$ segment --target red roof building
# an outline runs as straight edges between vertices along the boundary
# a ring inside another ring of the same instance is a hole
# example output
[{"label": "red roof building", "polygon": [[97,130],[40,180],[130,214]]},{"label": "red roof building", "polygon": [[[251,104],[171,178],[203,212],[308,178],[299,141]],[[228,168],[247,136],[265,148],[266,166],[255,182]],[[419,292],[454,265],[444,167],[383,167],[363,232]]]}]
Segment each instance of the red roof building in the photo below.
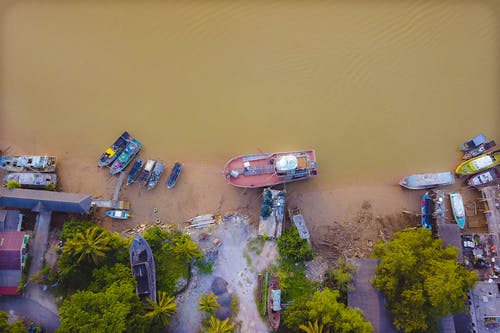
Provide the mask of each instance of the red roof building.
[{"label": "red roof building", "polygon": [[27,245],[29,236],[23,232],[15,231],[8,232],[0,232],[0,295],[18,295],[17,288],[19,285],[21,278],[22,270],[24,267],[26,259]]}]

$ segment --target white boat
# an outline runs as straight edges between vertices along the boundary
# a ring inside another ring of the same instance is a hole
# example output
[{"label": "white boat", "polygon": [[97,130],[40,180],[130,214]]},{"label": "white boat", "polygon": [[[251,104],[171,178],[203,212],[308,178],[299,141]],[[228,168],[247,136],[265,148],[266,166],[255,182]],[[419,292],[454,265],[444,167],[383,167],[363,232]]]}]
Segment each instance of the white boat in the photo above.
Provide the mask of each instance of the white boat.
[{"label": "white boat", "polygon": [[462,230],[463,228],[464,230],[466,220],[465,211],[465,210],[462,197],[459,193],[450,193],[450,196],[451,206],[455,220]]},{"label": "white boat", "polygon": [[441,172],[437,173],[416,174],[405,177],[401,180],[399,184],[403,187],[410,189],[425,189],[439,186],[450,185],[454,184],[455,180],[454,176],[452,172]]}]

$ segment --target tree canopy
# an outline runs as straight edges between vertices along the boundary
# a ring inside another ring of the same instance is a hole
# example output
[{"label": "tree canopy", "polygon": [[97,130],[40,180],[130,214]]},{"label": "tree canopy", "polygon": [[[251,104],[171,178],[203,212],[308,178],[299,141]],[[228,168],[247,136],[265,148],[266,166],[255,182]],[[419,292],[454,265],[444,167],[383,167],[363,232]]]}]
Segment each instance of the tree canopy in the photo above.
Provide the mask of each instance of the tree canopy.
[{"label": "tree canopy", "polygon": [[27,331],[25,327],[22,322],[18,321],[17,321],[10,325],[8,322],[8,315],[5,311],[0,311],[0,332],[9,333],[26,333]]},{"label": "tree canopy", "polygon": [[284,231],[281,237],[277,239],[278,249],[281,257],[285,260],[291,262],[300,262],[312,260],[314,256],[314,253],[312,247],[305,239],[300,239],[298,231],[296,228],[291,228]]},{"label": "tree canopy", "polygon": [[457,262],[458,249],[454,247],[444,247],[442,241],[433,239],[429,230],[422,228],[415,230],[409,229],[395,234],[394,240],[385,243],[381,242],[377,243],[375,250],[375,256],[381,260],[376,269],[376,276],[372,282],[375,287],[383,292],[388,302],[387,306],[394,318],[395,327],[408,333],[427,332],[436,332],[439,318],[465,311],[466,301],[466,292],[472,289],[478,278],[476,273],[468,270]]},{"label": "tree canopy", "polygon": [[363,318],[362,313],[358,310],[349,308],[344,304],[338,301],[340,293],[336,290],[326,289],[314,292],[313,296],[304,296],[300,299],[296,301],[284,311],[284,321],[287,327],[297,331],[308,322],[318,322],[325,330],[334,333],[371,333],[373,329],[372,325]]}]

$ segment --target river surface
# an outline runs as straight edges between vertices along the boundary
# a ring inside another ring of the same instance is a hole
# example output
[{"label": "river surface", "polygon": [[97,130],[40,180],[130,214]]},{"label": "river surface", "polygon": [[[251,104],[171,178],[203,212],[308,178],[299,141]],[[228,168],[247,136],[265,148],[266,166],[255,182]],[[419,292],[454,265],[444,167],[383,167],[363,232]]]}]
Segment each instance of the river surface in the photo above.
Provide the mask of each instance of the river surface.
[{"label": "river surface", "polygon": [[224,165],[231,156],[262,151],[282,151],[316,148],[322,184],[388,183],[410,173],[450,170],[459,162],[459,144],[480,132],[500,142],[500,98],[499,69],[500,1],[261,1],[48,1],[3,1],[0,7],[0,150],[11,145],[22,148],[24,153],[72,154],[96,158],[125,128],[142,141],[146,157]]}]

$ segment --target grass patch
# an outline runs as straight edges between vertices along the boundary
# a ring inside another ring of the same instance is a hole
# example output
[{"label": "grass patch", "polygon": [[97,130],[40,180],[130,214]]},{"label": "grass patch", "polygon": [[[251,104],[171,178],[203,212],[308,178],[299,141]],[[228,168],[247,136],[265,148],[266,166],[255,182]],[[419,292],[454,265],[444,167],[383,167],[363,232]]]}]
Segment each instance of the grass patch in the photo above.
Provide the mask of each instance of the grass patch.
[{"label": "grass patch", "polygon": [[243,257],[245,258],[247,262],[247,266],[251,267],[252,263],[251,257],[250,257],[249,253],[245,250],[243,253]]},{"label": "grass patch", "polygon": [[247,247],[249,251],[253,252],[258,255],[260,255],[262,252],[265,242],[265,238],[261,237],[256,237],[258,238],[254,238],[248,241]]}]

